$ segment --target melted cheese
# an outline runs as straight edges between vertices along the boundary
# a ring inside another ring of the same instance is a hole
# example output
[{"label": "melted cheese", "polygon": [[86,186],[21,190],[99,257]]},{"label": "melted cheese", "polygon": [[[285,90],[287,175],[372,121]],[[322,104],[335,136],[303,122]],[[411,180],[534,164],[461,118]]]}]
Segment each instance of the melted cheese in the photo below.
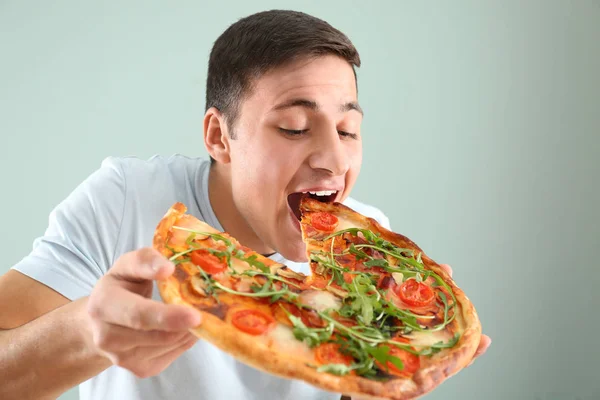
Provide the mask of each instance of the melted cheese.
[{"label": "melted cheese", "polygon": [[[254,269],[258,270],[258,269],[250,265],[246,262],[239,259],[235,257],[231,257],[231,264],[233,268],[236,272],[241,273],[248,269]],[[259,259],[258,261],[262,261],[269,269],[271,273],[276,273],[276,271],[285,265],[278,263],[274,262],[270,262],[270,259],[262,260]],[[252,253],[248,253],[243,257],[248,257]]]},{"label": "melted cheese", "polygon": [[269,341],[271,346],[274,346],[286,353],[291,353],[299,357],[307,358],[312,360],[313,356],[313,352],[306,343],[295,338],[292,329],[282,324],[277,324],[277,326],[269,332],[266,336]]},{"label": "melted cheese", "polygon": [[338,216],[338,220],[339,220],[338,224],[335,229],[336,231],[340,231],[345,229],[356,228],[365,228],[362,226],[360,226],[348,219],[343,216]]},{"label": "melted cheese", "polygon": [[443,331],[431,332],[424,332],[414,331],[404,337],[410,340],[411,345],[416,347],[425,346],[430,346],[441,341],[443,342],[447,342],[452,339],[452,335],[447,331],[441,330]]},{"label": "melted cheese", "polygon": [[234,270],[238,273],[242,273],[246,270],[251,268],[248,263],[232,256],[231,261],[231,265]]},{"label": "melted cheese", "polygon": [[327,291],[315,290],[309,290],[303,292],[300,296],[300,302],[314,309],[319,312],[321,312],[327,309],[339,310],[341,307],[341,301],[338,297],[331,293]]},{"label": "melted cheese", "polygon": [[[184,250],[188,247],[186,243],[187,239],[193,234],[189,230],[201,232],[207,232],[212,233],[217,231],[205,223],[186,213],[185,215],[181,216],[175,225],[171,229],[171,236],[169,240],[169,245],[178,251]],[[208,236],[199,234],[195,234],[195,240],[205,240]],[[177,229],[177,227],[185,228],[183,229]]]}]

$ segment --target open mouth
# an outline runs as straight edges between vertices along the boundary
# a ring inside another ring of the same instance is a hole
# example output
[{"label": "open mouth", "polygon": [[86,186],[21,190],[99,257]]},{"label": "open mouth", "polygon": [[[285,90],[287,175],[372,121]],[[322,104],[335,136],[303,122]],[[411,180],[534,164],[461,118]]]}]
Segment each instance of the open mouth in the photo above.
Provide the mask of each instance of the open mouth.
[{"label": "open mouth", "polygon": [[324,202],[333,202],[337,195],[338,191],[332,190],[325,190],[327,191],[305,192],[301,192],[291,193],[288,197],[288,203],[293,213],[299,221],[301,219],[301,215],[299,207],[303,197],[310,197],[319,201]]}]

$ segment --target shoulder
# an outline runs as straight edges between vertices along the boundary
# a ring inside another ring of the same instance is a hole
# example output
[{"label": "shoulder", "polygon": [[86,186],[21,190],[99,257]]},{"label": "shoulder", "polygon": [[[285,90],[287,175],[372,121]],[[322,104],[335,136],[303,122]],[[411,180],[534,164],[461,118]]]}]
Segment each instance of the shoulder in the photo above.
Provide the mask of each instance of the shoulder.
[{"label": "shoulder", "polygon": [[199,157],[190,157],[178,154],[168,156],[156,155],[146,159],[133,156],[106,158],[103,162],[103,168],[111,167],[122,171],[126,193],[125,214],[137,217],[154,218],[158,215],[162,216],[171,205],[176,202],[181,202],[192,208],[188,211],[194,212],[198,199],[198,195],[201,190],[203,177],[211,165],[207,158]]},{"label": "shoulder", "polygon": [[134,156],[108,157],[102,161],[102,169],[110,168],[119,171],[123,178],[128,195],[145,195],[149,196],[167,191],[176,192],[183,190],[191,190],[196,184],[202,171],[210,165],[209,159],[199,157],[190,157],[179,154],[169,156],[155,155],[149,158],[145,159]]},{"label": "shoulder", "polygon": [[[115,214],[121,221],[129,217],[143,217],[156,208],[158,214],[163,213],[174,201],[191,202],[202,165],[209,162],[200,158],[192,158],[179,155],[174,155],[169,157],[154,156],[146,160],[131,156],[125,157],[107,157],[101,163],[100,167],[91,173],[59,206],[56,211],[61,210],[68,216],[74,213],[78,214],[80,219],[106,219],[106,214]],[[149,214],[154,218],[154,213]]]},{"label": "shoulder", "polygon": [[367,204],[356,199],[351,197],[349,197],[341,203],[361,214],[374,219],[387,229],[391,229],[389,219],[382,210],[374,206]]},{"label": "shoulder", "polygon": [[201,157],[190,157],[179,154],[175,154],[170,156],[154,155],[150,158],[144,159],[134,156],[125,156],[117,157],[113,156],[105,158],[102,163],[102,167],[119,169],[128,177],[139,178],[150,177],[155,178],[159,175],[168,175],[179,176],[183,173],[192,173],[196,172],[198,168],[209,164],[208,159]]}]

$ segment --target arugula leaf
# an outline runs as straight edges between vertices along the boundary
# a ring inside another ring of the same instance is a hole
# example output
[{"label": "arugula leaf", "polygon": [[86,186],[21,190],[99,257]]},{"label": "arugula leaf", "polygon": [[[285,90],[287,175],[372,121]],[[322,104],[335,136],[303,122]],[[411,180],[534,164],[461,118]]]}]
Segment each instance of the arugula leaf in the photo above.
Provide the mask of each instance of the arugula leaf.
[{"label": "arugula leaf", "polygon": [[387,265],[388,264],[387,260],[383,259],[373,259],[363,263],[365,266],[370,267],[376,266],[383,267]]},{"label": "arugula leaf", "polygon": [[195,235],[207,236],[210,237],[214,240],[218,240],[223,242],[228,246],[232,246],[232,242],[228,239],[222,235],[218,233],[205,232],[199,231],[193,229],[177,226],[175,225],[171,228],[184,231],[192,233],[195,238]]},{"label": "arugula leaf", "polygon": [[374,367],[374,358],[364,349],[369,346],[364,341],[360,341],[350,337],[350,338],[339,339],[337,342],[340,344],[340,350],[352,356],[357,361],[351,365],[351,368],[355,370],[358,375],[370,378],[376,378],[377,373]]},{"label": "arugula leaf", "polygon": [[362,260],[363,259],[369,259],[370,257],[364,252],[356,248],[355,244],[351,243],[348,249],[349,253],[354,255],[358,261]]},{"label": "arugula leaf", "polygon": [[[335,328],[337,328],[337,333],[359,340],[367,342],[374,344],[379,343],[385,341],[385,338],[383,337],[381,332],[374,328],[370,327],[348,327],[344,325],[327,315],[323,313],[319,313],[319,316],[323,319],[329,322]],[[360,332],[359,329],[362,328],[366,332]]]},{"label": "arugula leaf", "polygon": [[378,300],[380,296],[378,294],[370,279],[366,275],[359,273],[353,280],[351,284],[343,284],[348,292],[344,300],[344,303],[338,311],[339,314],[345,317],[350,318],[356,315],[360,316],[362,322],[366,325],[370,325],[373,319],[375,310],[380,310],[381,306]]},{"label": "arugula leaf", "polygon": [[215,285],[216,287],[217,282],[213,279],[204,271],[199,267],[197,265],[197,268],[204,279],[205,285],[204,291],[209,295],[213,297],[217,302],[218,303],[220,302],[218,298],[218,296],[215,290]]},{"label": "arugula leaf", "polygon": [[250,293],[242,292],[231,289],[215,281],[213,285],[223,291],[233,294],[241,296],[252,297],[270,297],[274,295],[279,294],[294,297],[299,296],[295,293],[291,292],[288,289],[284,289],[277,291],[256,292]]},{"label": "arugula leaf", "polygon": [[460,334],[456,333],[447,343],[442,341],[435,343],[429,347],[426,348],[417,354],[427,356],[437,353],[445,348],[450,348],[454,347],[460,338]]},{"label": "arugula leaf", "polygon": [[[382,308],[377,295],[378,293],[371,281],[366,275],[360,274],[353,280],[351,285],[348,286],[349,293],[347,297],[351,303],[351,308],[356,314],[360,315],[362,321],[366,326],[370,325],[373,319],[374,310]],[[374,294],[367,293],[374,290]]]},{"label": "arugula leaf", "polygon": [[283,290],[288,290],[288,288],[284,283],[282,286],[282,291],[278,292],[280,293],[275,292],[271,297],[270,300],[270,304],[271,304],[282,298],[288,292],[283,292]]},{"label": "arugula leaf", "polygon": [[292,282],[288,281],[288,280],[277,275],[271,273],[263,272],[251,269],[247,269],[240,274],[238,275],[243,275],[252,277],[260,275],[265,277],[271,280],[275,280],[280,281],[290,286],[295,286],[293,287],[301,288],[301,286]]},{"label": "arugula leaf", "polygon": [[439,295],[442,300],[444,307],[444,321],[447,321],[444,326],[450,322],[451,320],[448,319],[449,306],[447,298],[444,292],[440,290]]},{"label": "arugula leaf", "polygon": [[354,311],[351,304],[343,304],[341,308],[338,311],[339,314],[344,317],[349,318],[353,316],[354,315]]},{"label": "arugula leaf", "polygon": [[333,263],[329,258],[325,259],[318,256],[321,255],[328,255],[321,251],[311,253],[310,257],[311,261],[317,262],[319,265],[315,272],[320,275],[327,277],[328,272],[331,276],[328,285],[330,285],[335,280],[338,285],[343,286],[345,281],[344,282],[343,272],[350,272],[350,270],[346,268],[339,266],[334,259]]},{"label": "arugula leaf", "polygon": [[189,262],[192,260],[188,257],[182,257],[177,259],[176,259],[172,261],[174,265],[177,265],[184,262]]},{"label": "arugula leaf", "polygon": [[312,348],[329,339],[333,332],[333,327],[331,324],[326,328],[309,328],[303,323],[301,319],[295,316],[290,313],[284,309],[288,315],[288,317],[294,326],[292,331],[295,337],[299,340],[305,342],[308,346]]},{"label": "arugula leaf", "polygon": [[272,282],[268,280],[266,280],[264,284],[261,286],[255,284],[251,284],[250,289],[255,293],[264,293],[268,292],[271,288],[272,284]]},{"label": "arugula leaf", "polygon": [[268,273],[270,272],[270,269],[263,263],[259,261],[257,261],[258,256],[255,254],[251,254],[253,255],[246,257],[248,258],[240,257],[236,257],[243,261],[247,262],[248,264],[257,268],[263,272]]},{"label": "arugula leaf", "polygon": [[391,316],[400,320],[404,325],[416,330],[423,330],[420,326],[417,321],[417,315],[409,311],[400,309],[396,307],[393,303],[386,300],[382,298],[381,301],[385,307],[384,308],[385,313]]},{"label": "arugula leaf", "polygon": [[195,245],[194,240],[196,236],[196,234],[197,233],[193,232],[187,238],[185,243],[189,246],[193,246]]},{"label": "arugula leaf", "polygon": [[381,364],[386,367],[386,372],[388,372],[387,363],[388,361],[398,368],[399,370],[403,370],[404,366],[402,360],[399,358],[390,354],[389,355],[390,347],[387,345],[383,345],[376,347],[366,347],[367,352],[377,360]]}]

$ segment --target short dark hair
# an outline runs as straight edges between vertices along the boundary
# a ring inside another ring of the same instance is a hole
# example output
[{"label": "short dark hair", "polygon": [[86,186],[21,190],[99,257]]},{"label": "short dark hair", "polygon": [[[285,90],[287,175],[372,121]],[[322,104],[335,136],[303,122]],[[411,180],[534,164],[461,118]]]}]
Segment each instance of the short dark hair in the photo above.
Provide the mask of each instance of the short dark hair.
[{"label": "short dark hair", "polygon": [[210,54],[206,85],[206,98],[205,111],[214,106],[222,113],[231,133],[239,112],[239,105],[244,96],[249,94],[253,82],[272,69],[301,58],[332,54],[341,57],[353,67],[360,67],[361,61],[357,50],[347,36],[323,20],[302,12],[286,10],[271,10],[253,14],[239,20],[227,28],[216,40]]}]

